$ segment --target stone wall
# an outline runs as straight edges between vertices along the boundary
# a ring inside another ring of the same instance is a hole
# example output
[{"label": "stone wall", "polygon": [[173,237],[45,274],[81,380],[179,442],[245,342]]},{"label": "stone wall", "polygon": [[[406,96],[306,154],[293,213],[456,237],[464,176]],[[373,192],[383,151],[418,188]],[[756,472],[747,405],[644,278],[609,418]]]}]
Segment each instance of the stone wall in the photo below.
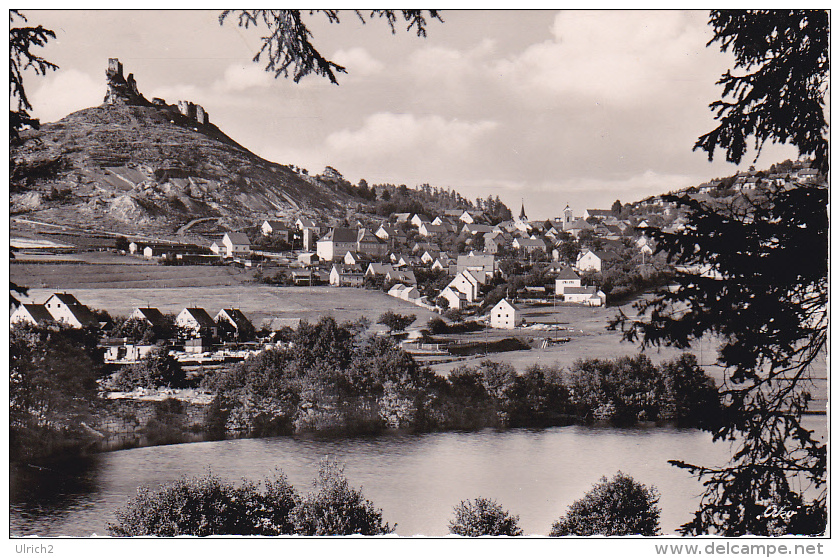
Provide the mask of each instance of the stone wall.
[{"label": "stone wall", "polygon": [[[91,426],[96,430],[107,436],[141,434],[145,432],[150,421],[154,418],[157,422],[175,419],[184,430],[204,430],[208,410],[211,405],[180,401],[173,399],[161,401],[125,399],[104,400],[104,408]],[[173,414],[161,410],[176,400],[181,412]]]}]

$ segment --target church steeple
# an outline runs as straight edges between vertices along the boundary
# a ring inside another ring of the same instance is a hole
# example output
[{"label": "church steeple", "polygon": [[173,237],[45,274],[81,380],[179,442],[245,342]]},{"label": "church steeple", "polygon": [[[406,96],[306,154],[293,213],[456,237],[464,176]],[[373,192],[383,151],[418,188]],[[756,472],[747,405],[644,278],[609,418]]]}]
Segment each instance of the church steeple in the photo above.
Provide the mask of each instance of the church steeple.
[{"label": "church steeple", "polygon": [[527,221],[527,216],[525,212],[524,205],[524,200],[523,198],[519,218],[522,221]]}]

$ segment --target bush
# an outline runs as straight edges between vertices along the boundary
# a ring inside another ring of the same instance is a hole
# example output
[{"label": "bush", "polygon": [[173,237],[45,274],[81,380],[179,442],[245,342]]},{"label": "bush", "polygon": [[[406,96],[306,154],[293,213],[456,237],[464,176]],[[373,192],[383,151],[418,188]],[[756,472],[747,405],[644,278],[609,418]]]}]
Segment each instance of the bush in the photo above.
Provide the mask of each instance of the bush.
[{"label": "bush", "polygon": [[299,501],[298,495],[279,471],[273,480],[266,482],[266,492],[260,492],[258,485],[247,482],[238,488],[211,473],[203,477],[183,478],[152,490],[147,487],[141,487],[125,507],[116,512],[117,523],[106,525],[110,535],[121,537],[136,536],[162,536],[259,535],[268,536],[294,533],[294,528],[288,519],[289,513]]},{"label": "bush", "polygon": [[167,348],[156,348],[138,363],[125,367],[120,371],[115,379],[115,387],[121,390],[130,391],[138,387],[153,389],[159,387],[168,387],[175,388],[186,387],[186,376],[179,362],[169,354]]},{"label": "bush", "polygon": [[479,497],[473,502],[469,500],[462,501],[454,509],[455,518],[449,522],[449,532],[461,536],[475,537],[487,535],[500,536],[520,536],[524,533],[518,526],[519,517],[510,515],[502,506],[493,500]]},{"label": "bush", "polygon": [[372,502],[364,498],[361,490],[352,488],[343,473],[343,468],[334,459],[326,458],[321,461],[318,478],[315,483],[316,491],[304,496],[291,514],[297,534],[310,536],[329,535],[349,535],[353,534],[376,535],[392,533],[394,529],[382,521],[382,510],[375,509]]},{"label": "bush", "polygon": [[571,535],[584,536],[598,535],[615,536],[637,535],[654,536],[659,533],[659,524],[660,510],[658,506],[659,494],[655,487],[649,488],[620,471],[610,480],[604,477],[581,499],[572,504],[565,515],[553,524],[549,536],[555,537]]}]

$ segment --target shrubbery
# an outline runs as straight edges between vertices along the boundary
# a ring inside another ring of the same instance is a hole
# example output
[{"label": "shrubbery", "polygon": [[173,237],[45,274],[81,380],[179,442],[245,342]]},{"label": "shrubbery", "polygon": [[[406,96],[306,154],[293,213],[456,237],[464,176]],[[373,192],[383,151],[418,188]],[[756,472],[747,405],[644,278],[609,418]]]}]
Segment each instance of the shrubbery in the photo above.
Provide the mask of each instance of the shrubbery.
[{"label": "shrubbery", "polygon": [[211,473],[201,477],[183,478],[154,489],[142,486],[125,507],[116,512],[117,523],[108,524],[107,529],[112,536],[171,536],[252,535],[271,536],[292,534],[307,535],[375,535],[391,533],[393,529],[382,521],[382,512],[363,496],[361,490],[350,487],[341,467],[334,460],[325,459],[321,463],[315,491],[301,497],[290,484],[282,471],[277,471],[273,477],[264,481],[264,490],[257,484],[246,481],[239,488]]},{"label": "shrubbery", "polygon": [[581,499],[572,504],[565,515],[553,524],[549,536],[555,537],[571,535],[584,536],[600,535],[613,536],[641,535],[654,536],[659,533],[660,510],[658,506],[659,494],[655,487],[649,488],[620,471],[610,480],[604,477]]},{"label": "shrubbery", "polygon": [[476,537],[488,535],[495,536],[519,536],[523,534],[522,529],[518,527],[519,516],[513,516],[494,500],[480,497],[472,501],[468,500],[462,501],[454,509],[454,519],[449,522],[449,532],[453,534],[470,537]]},{"label": "shrubbery", "polygon": [[201,385],[217,395],[208,420],[216,429],[247,430],[257,435],[329,430],[346,433],[374,433],[390,427],[421,431],[495,427],[543,427],[598,420],[624,424],[646,421],[673,420],[685,426],[696,426],[715,419],[720,409],[715,383],[704,374],[691,354],[656,367],[645,355],[608,360],[593,359],[576,362],[569,370],[535,366],[520,374],[507,365],[484,360],[478,367],[460,367],[444,379],[418,363],[386,337],[367,335],[365,323],[337,324],[332,318],[324,318],[316,324],[303,323],[295,330],[288,329],[282,337],[294,347],[267,350],[233,367],[206,375]]},{"label": "shrubbery", "polygon": [[117,389],[125,391],[131,391],[139,387],[151,389],[160,387],[179,388],[186,386],[186,376],[179,362],[171,355],[166,347],[157,347],[139,362],[122,368],[114,378],[113,385]]}]

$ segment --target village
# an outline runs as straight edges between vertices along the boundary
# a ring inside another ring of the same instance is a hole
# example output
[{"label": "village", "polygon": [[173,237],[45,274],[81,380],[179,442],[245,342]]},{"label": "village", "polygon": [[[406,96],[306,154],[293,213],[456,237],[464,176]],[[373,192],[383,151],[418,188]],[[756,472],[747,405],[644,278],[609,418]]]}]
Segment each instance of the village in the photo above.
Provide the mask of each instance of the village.
[{"label": "village", "polygon": [[[116,239],[114,250],[128,258],[140,258],[166,266],[229,265],[251,272],[254,282],[274,286],[332,287],[380,290],[395,299],[440,315],[450,323],[471,322],[475,329],[516,330],[532,333],[575,330],[574,326],[559,326],[557,316],[540,319],[547,313],[528,309],[580,306],[597,309],[626,300],[626,292],[617,287],[625,277],[667,277],[668,265],[654,257],[654,243],[644,229],[657,226],[668,232],[680,231],[687,223],[674,202],[657,195],[633,204],[616,204],[610,209],[587,209],[578,217],[567,204],[559,217],[543,221],[528,220],[523,203],[518,217],[493,224],[482,210],[446,210],[433,217],[419,213],[395,213],[383,220],[360,212],[357,220],[326,223],[303,215],[293,220],[265,219],[244,230],[223,232],[208,245]],[[249,356],[276,345],[276,328],[296,325],[300,320],[272,319],[255,324],[236,306],[214,310],[187,305],[172,318],[152,305],[134,308],[128,317],[157,331],[169,331],[154,341],[168,343],[171,353],[186,365],[210,365],[243,360]],[[74,327],[101,327],[105,363],[128,364],[140,361],[154,349],[156,343],[104,334],[110,315],[98,315],[68,292],[56,292],[41,303],[25,303],[12,310],[10,323],[61,322]],[[677,193],[704,201],[736,194],[757,195],[768,186],[783,187],[812,181],[816,176],[804,161],[789,173],[743,172],[724,180],[709,182]],[[399,339],[405,349],[419,357],[449,353],[447,347],[470,342],[469,334],[443,344],[435,342],[419,322]],[[555,335],[544,339],[541,346],[569,339]]]}]

